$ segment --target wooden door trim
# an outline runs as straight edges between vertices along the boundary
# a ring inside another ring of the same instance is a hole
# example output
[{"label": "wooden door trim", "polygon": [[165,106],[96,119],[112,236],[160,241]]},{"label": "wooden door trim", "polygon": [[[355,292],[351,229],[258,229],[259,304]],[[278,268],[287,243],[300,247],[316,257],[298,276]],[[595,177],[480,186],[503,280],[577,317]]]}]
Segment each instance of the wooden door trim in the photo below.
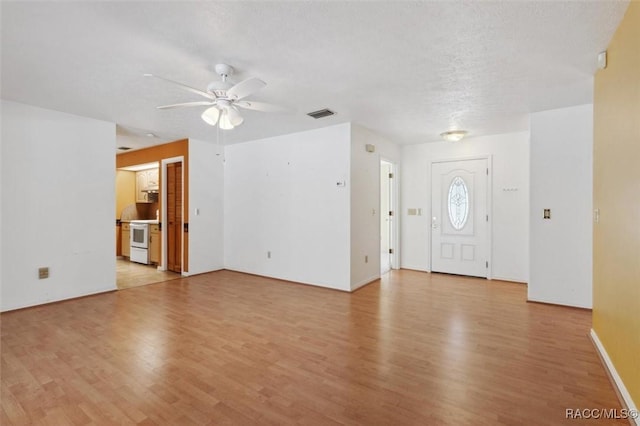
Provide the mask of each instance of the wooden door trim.
[{"label": "wooden door trim", "polygon": [[[173,163],[182,163],[182,177],[181,181],[182,187],[182,222],[180,225],[180,229],[184,229],[185,211],[185,160],[184,156],[178,156],[161,160],[161,168],[162,196],[163,200],[167,200],[167,165]],[[162,236],[161,243],[161,261],[162,265],[161,270],[167,271],[168,253],[166,242],[168,241],[167,229],[168,231],[167,212],[167,202],[162,203],[161,221],[163,225],[161,229]],[[185,251],[184,242],[184,231],[181,234],[181,263],[182,275],[187,276],[188,274],[184,272],[186,268],[184,256]]]}]

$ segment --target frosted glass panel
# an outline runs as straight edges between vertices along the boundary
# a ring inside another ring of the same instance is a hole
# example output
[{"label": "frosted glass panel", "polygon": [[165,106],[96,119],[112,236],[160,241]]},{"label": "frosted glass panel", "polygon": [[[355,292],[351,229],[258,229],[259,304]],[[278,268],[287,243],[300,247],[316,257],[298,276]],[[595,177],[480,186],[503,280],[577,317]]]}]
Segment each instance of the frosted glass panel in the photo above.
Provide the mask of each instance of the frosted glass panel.
[{"label": "frosted glass panel", "polygon": [[467,186],[464,181],[460,176],[456,176],[452,181],[449,189],[447,205],[448,205],[449,220],[453,228],[457,230],[461,230],[467,222],[469,210],[469,195]]}]

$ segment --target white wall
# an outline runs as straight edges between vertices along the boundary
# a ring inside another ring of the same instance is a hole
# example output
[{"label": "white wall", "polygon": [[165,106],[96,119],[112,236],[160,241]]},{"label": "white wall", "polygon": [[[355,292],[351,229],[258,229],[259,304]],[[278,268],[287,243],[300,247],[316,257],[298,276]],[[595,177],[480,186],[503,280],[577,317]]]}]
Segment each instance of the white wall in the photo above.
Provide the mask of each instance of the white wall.
[{"label": "white wall", "polygon": [[[5,142],[3,142],[4,138],[4,134],[0,134],[0,311],[3,310],[2,298],[4,280],[3,279],[4,272],[3,261],[4,263],[3,249],[4,243],[2,242],[4,239],[4,213],[3,215],[4,207],[4,191],[3,184],[4,180],[3,178],[4,174],[2,171],[4,170],[3,155]],[[3,125],[4,115],[2,112],[4,108],[4,104],[0,102],[0,129],[4,128]]]},{"label": "white wall", "polygon": [[[434,160],[452,159],[486,155],[490,155],[492,159],[492,257],[491,274],[492,278],[521,282],[528,282],[528,277],[529,153],[529,136],[527,132],[515,133],[469,138],[457,143],[445,142],[436,142],[402,147],[401,190],[401,238],[401,264],[403,268],[429,271],[430,267],[430,163]],[[407,208],[422,208],[422,216],[407,216]]]},{"label": "white wall", "polygon": [[189,220],[189,275],[197,274],[222,269],[224,264],[224,218],[223,202],[224,180],[223,157],[222,148],[213,143],[189,138],[189,201],[190,205]]},{"label": "white wall", "polygon": [[[528,288],[528,298],[532,300],[588,308],[592,308],[592,194],[593,106],[589,104],[574,107],[541,112],[531,115],[531,171],[530,282]],[[551,208],[551,220],[542,219],[544,208]]]},{"label": "white wall", "polygon": [[[381,158],[397,163],[401,160],[399,147],[368,129],[358,125],[351,124],[351,219],[350,223],[351,243],[351,289],[353,290],[380,277],[380,162]],[[376,147],[374,153],[366,152],[365,144],[372,144]]]},{"label": "white wall", "polygon": [[[115,239],[113,213],[115,202],[115,157],[114,150],[116,133],[114,124],[2,100],[2,156],[2,258],[1,307],[3,311],[86,295],[115,289]],[[50,278],[38,280],[38,267],[50,267]]]},{"label": "white wall", "polygon": [[[233,145],[225,147],[226,161],[224,175],[224,216],[225,268],[229,269],[344,290],[350,290],[350,242],[349,227],[350,177],[349,168],[350,146],[350,124],[343,124],[324,128]],[[338,186],[337,182],[345,182],[345,186]],[[266,257],[270,250],[271,258]]]}]

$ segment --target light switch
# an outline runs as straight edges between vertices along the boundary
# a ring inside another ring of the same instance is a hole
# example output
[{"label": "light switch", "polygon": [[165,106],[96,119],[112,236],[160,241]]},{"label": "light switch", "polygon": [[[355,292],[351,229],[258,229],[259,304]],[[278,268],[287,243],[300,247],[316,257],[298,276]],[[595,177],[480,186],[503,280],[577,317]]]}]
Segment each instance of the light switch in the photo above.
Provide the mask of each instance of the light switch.
[{"label": "light switch", "polygon": [[543,218],[546,219],[550,219],[551,217],[551,210],[549,209],[544,209]]}]

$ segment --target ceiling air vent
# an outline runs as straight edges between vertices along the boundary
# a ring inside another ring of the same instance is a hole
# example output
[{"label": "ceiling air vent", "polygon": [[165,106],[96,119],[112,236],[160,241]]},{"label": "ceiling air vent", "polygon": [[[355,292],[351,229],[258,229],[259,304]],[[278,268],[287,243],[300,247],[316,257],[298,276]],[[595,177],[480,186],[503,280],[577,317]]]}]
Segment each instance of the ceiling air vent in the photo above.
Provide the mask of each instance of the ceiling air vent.
[{"label": "ceiling air vent", "polygon": [[132,149],[130,147],[122,146],[120,147],[119,147],[116,149],[124,151]]},{"label": "ceiling air vent", "polygon": [[320,110],[308,113],[307,115],[316,119],[322,118],[334,115],[335,114],[334,112],[330,110],[325,108],[325,109]]}]

